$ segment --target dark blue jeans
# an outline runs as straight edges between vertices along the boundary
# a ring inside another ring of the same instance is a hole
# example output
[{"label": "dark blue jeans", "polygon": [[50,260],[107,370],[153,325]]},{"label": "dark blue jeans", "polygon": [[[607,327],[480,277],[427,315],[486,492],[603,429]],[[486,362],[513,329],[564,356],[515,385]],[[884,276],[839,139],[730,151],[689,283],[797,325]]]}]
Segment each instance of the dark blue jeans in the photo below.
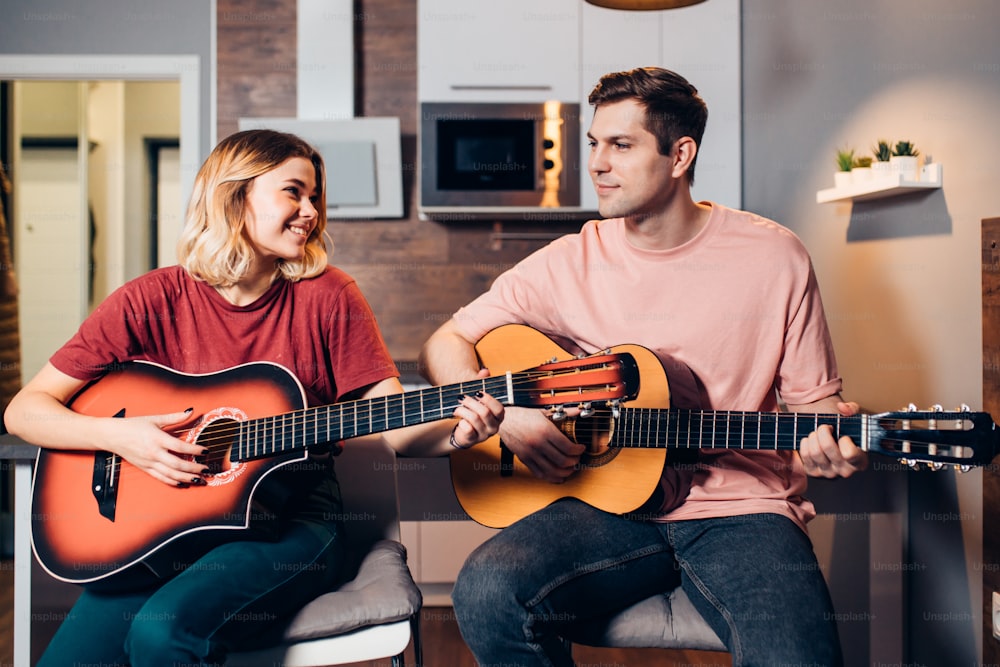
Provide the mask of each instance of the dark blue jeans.
[{"label": "dark blue jeans", "polygon": [[462,635],[482,667],[507,666],[568,666],[574,664],[564,637],[573,637],[575,628],[614,613],[649,596],[681,587],[730,650],[734,666],[821,665],[825,667],[843,664],[831,599],[808,537],[791,520],[779,515],[761,514],[660,524],[625,519],[596,509],[576,500],[561,500],[503,530],[471,554],[460,573],[452,596]]},{"label": "dark blue jeans", "polygon": [[233,542],[214,549],[182,573],[156,588],[124,594],[103,594],[84,591],[53,638],[37,667],[69,667],[81,665],[148,667],[178,667],[222,664],[228,651],[255,646],[276,627],[278,621],[293,613],[335,582],[343,562],[342,533],[332,532],[324,538],[319,531],[294,523],[277,542]]}]

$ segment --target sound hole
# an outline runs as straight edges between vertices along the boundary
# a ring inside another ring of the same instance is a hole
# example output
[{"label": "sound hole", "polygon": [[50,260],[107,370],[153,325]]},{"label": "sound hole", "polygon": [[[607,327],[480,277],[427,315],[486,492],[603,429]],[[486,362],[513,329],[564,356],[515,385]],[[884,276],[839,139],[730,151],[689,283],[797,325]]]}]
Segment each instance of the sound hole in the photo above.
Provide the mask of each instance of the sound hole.
[{"label": "sound hole", "polygon": [[614,426],[614,420],[611,412],[599,411],[589,417],[567,420],[561,427],[570,439],[585,446],[586,450],[580,461],[580,467],[601,467],[616,457],[621,449],[609,445]]},{"label": "sound hole", "polygon": [[239,433],[239,421],[228,418],[219,418],[204,426],[198,437],[198,443],[208,449],[207,453],[200,457],[200,461],[206,464],[213,475],[226,471],[231,467],[230,453]]}]

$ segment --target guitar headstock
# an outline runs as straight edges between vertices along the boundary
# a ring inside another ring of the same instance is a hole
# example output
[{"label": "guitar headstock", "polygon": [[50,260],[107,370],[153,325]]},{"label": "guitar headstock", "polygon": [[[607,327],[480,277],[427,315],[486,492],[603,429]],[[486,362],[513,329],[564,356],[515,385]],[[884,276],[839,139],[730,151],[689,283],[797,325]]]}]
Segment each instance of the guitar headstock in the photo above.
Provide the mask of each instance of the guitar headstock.
[{"label": "guitar headstock", "polygon": [[522,372],[515,374],[513,405],[524,407],[536,407],[557,408],[574,406],[589,409],[595,406],[615,405],[619,402],[635,398],[639,390],[639,371],[637,362],[629,352],[606,353],[560,361],[552,361]]},{"label": "guitar headstock", "polygon": [[939,469],[949,464],[964,471],[974,466],[988,465],[1000,451],[1000,434],[991,416],[984,412],[973,412],[966,406],[957,411],[944,411],[938,406],[931,410],[919,411],[911,406],[906,411],[888,412],[866,416],[867,425],[870,430],[869,451],[896,458],[905,464],[915,468],[924,463],[932,469]]}]

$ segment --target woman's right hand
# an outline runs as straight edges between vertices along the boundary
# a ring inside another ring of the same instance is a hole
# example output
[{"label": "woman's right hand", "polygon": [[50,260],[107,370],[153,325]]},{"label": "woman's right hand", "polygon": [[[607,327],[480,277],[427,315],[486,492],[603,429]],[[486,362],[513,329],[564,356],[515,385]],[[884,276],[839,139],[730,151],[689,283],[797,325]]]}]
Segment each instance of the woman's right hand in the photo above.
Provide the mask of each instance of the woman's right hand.
[{"label": "woman's right hand", "polygon": [[209,471],[208,466],[197,459],[207,451],[204,446],[177,438],[168,433],[196,419],[191,410],[159,415],[109,419],[105,425],[107,436],[105,449],[120,456],[134,466],[160,481],[173,486],[199,485],[205,483],[205,476]]},{"label": "woman's right hand", "polygon": [[41,447],[65,450],[107,451],[116,454],[159,481],[172,486],[203,483],[207,466],[195,459],[204,453],[205,447],[178,439],[169,433],[194,423],[198,416],[190,410],[150,416],[116,418],[87,416],[73,411],[65,406],[87,383],[63,373],[47,362],[43,367],[11,400],[4,414],[5,424],[10,432],[28,442]]}]

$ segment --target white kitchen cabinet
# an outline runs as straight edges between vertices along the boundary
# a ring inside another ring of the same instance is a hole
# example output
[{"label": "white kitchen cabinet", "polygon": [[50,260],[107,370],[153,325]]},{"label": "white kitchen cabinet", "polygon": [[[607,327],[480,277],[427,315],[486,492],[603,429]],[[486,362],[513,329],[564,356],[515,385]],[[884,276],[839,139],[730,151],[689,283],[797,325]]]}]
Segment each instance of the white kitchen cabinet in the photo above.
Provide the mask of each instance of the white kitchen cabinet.
[{"label": "white kitchen cabinet", "polygon": [[450,591],[464,562],[476,548],[500,530],[485,527],[471,520],[463,521],[402,521],[401,526],[401,540],[407,550],[409,567],[414,578],[423,592],[426,606],[451,606]]},{"label": "white kitchen cabinet", "polygon": [[580,99],[584,104],[590,92],[601,76],[607,73],[661,63],[662,12],[616,10],[599,7],[581,2],[581,82]]},{"label": "white kitchen cabinet", "polygon": [[582,14],[581,27],[581,88],[579,92],[581,107],[581,126],[580,130],[581,152],[581,207],[586,210],[597,210],[597,198],[587,168],[589,153],[587,134],[594,111],[587,102],[590,92],[604,74],[645,66],[660,65],[661,59],[662,20],[659,12],[613,10],[582,3]]},{"label": "white kitchen cabinet", "polygon": [[658,11],[629,11],[598,8],[580,0],[512,0],[500,3],[483,0],[418,0],[418,98],[420,102],[535,102],[554,100],[581,104],[581,163],[573,168],[579,172],[582,210],[596,211],[597,201],[586,167],[588,130],[592,113],[587,104],[587,96],[602,74],[644,66],[661,66],[679,72],[697,87],[709,106],[709,120],[698,158],[693,196],[735,207],[742,206],[741,101],[741,0],[714,0],[686,8]]},{"label": "white kitchen cabinet", "polygon": [[660,65],[680,73],[696,87],[707,104],[709,112],[707,127],[699,150],[692,193],[696,200],[709,200],[736,208],[742,207],[742,166],[741,37],[740,0],[713,0],[695,6],[663,12],[661,18],[663,30]]},{"label": "white kitchen cabinet", "polygon": [[578,99],[580,83],[579,49],[581,0],[508,0],[501,2],[486,0],[420,0],[418,6],[418,99],[422,102],[540,102],[548,100],[574,101]]},{"label": "white kitchen cabinet", "polygon": [[585,209],[597,209],[597,199],[586,170],[586,135],[593,112],[586,108],[588,95],[602,74],[646,66],[659,66],[678,72],[694,85],[705,100],[709,109],[709,120],[699,151],[693,195],[696,200],[711,200],[731,207],[740,207],[742,203],[741,150],[741,51],[740,0],[714,0],[690,7],[652,12],[603,9],[581,2],[581,139],[583,143],[581,173],[581,206]]}]

